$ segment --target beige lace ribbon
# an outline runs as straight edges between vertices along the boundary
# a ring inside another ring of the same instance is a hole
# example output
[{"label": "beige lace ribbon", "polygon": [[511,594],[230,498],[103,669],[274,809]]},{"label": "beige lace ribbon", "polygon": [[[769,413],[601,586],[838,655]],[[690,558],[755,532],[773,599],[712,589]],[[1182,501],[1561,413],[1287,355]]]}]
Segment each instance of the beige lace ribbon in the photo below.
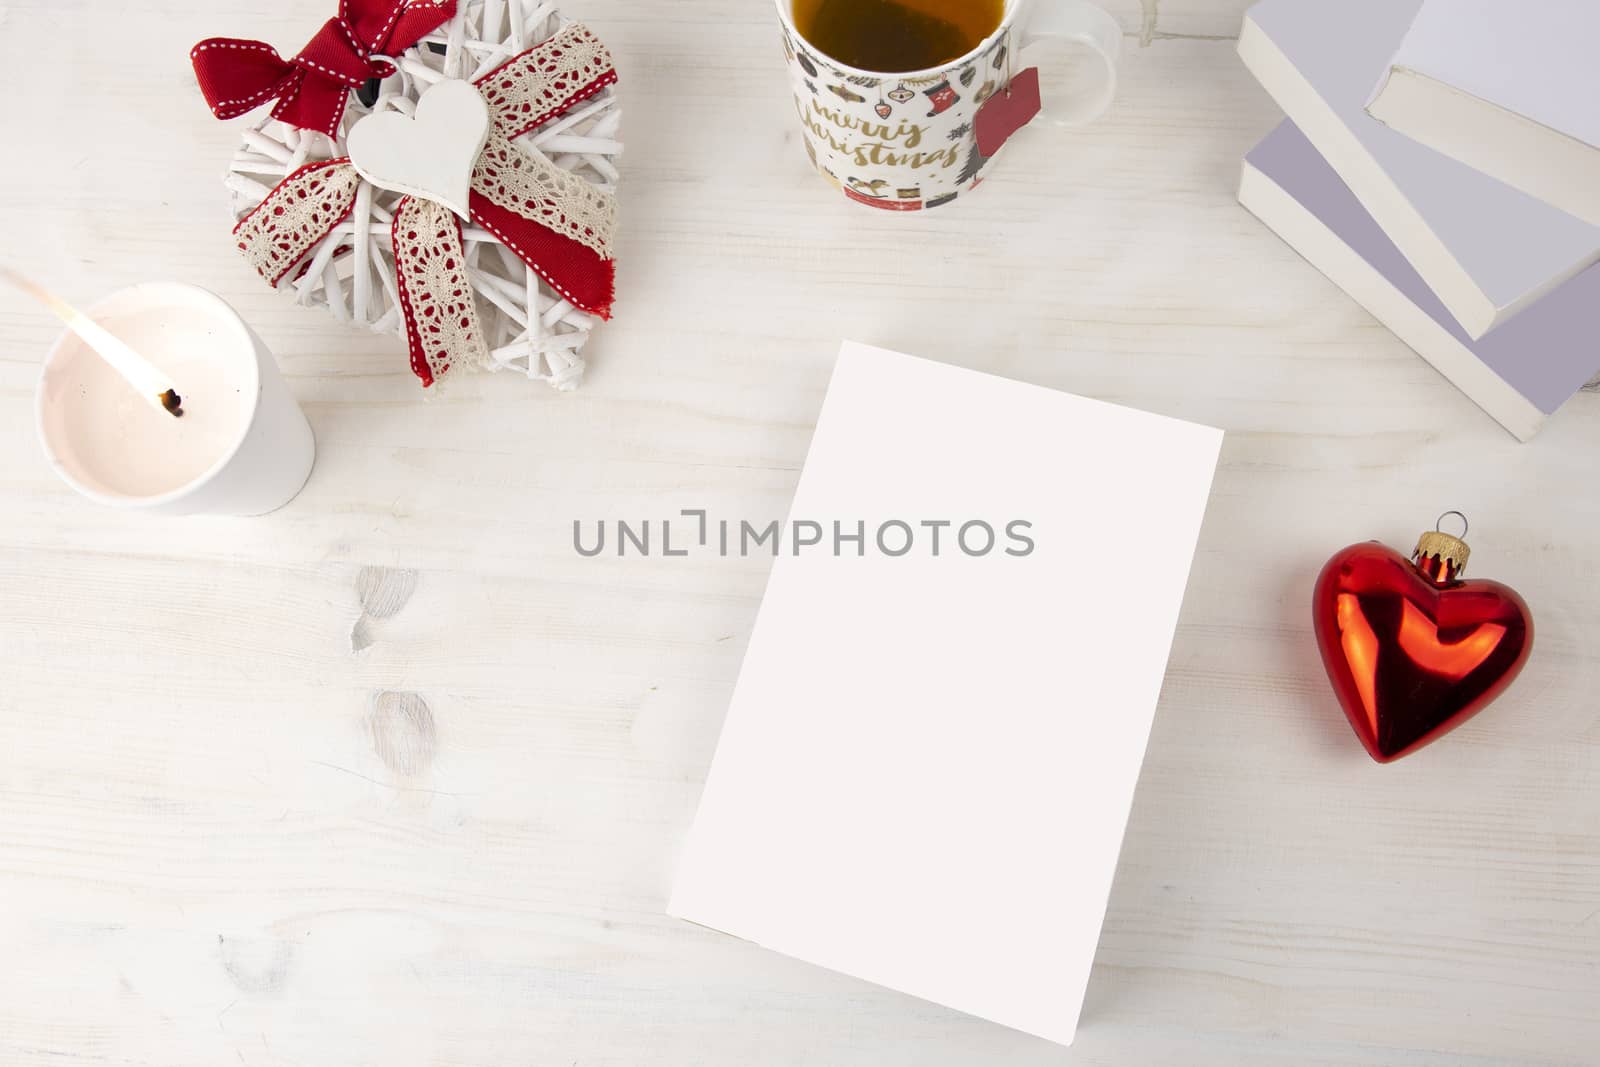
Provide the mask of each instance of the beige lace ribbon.
[{"label": "beige lace ribbon", "polygon": [[405,197],[397,207],[392,230],[399,292],[404,309],[412,368],[425,385],[435,383],[460,366],[488,367],[490,360],[466,267],[459,222],[451,210],[433,201],[415,197]]},{"label": "beige lace ribbon", "polygon": [[610,248],[617,222],[616,199],[581,177],[554,164],[535,148],[516,145],[496,128],[492,130],[474,168],[472,190],[498,206],[533,221],[594,250],[602,259],[613,259]]},{"label": "beige lace ribbon", "polygon": [[575,22],[550,39],[481,77],[476,84],[490,108],[495,127],[514,139],[588,96],[593,95],[615,80],[612,58],[604,43],[584,25]]},{"label": "beige lace ribbon", "polygon": [[515,138],[615,81],[611,56],[602,42],[586,27],[575,23],[553,38],[482,77],[476,84],[492,112],[491,133],[473,171],[473,189],[496,205],[537,222],[592,249],[604,259],[612,259],[610,250],[617,223],[616,199],[573,173],[557,166],[535,148],[512,144]]},{"label": "beige lace ribbon", "polygon": [[303,167],[280,183],[264,200],[233,229],[239,250],[262,277],[274,286],[352,210],[361,179],[353,166],[344,159]]}]

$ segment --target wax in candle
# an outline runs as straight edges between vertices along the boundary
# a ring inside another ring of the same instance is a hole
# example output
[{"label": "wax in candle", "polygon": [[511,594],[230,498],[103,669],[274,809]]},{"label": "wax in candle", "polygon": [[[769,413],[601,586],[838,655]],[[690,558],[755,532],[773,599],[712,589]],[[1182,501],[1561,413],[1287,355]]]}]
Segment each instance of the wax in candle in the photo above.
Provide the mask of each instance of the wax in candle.
[{"label": "wax in candle", "polygon": [[70,336],[52,363],[42,387],[40,425],[66,472],[87,488],[110,495],[137,499],[163,495],[193,483],[229,456],[244,437],[259,390],[253,352],[240,342],[239,328],[221,315],[192,304],[158,304],[94,316],[98,322],[168,374],[183,398],[184,417],[176,418],[151,404],[80,340]]}]

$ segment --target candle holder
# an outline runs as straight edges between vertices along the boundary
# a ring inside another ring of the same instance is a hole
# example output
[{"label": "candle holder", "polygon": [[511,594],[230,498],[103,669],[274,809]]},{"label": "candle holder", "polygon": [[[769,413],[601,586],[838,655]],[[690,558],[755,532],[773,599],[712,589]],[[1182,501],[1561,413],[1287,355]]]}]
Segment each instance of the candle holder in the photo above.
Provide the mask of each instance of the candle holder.
[{"label": "candle holder", "polygon": [[120,290],[89,309],[89,316],[167,374],[184,398],[184,417],[176,419],[149,403],[75,333],[64,332],[47,355],[36,395],[38,433],[51,468],[79,494],[107,506],[167,514],[198,513],[256,515],[274,511],[292,499],[307,481],[314,462],[314,438],[308,422],[283,381],[270,351],[228,303],[205,289],[181,283],[157,281]]}]

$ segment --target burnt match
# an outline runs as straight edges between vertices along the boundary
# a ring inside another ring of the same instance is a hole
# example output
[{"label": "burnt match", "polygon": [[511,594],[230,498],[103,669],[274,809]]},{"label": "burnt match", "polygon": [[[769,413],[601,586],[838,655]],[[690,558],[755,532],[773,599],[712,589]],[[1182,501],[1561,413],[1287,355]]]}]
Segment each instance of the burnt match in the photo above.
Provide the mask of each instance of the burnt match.
[{"label": "burnt match", "polygon": [[31,295],[42,303],[147,401],[154,400],[156,405],[175,417],[183,416],[181,396],[171,386],[165,373],[102,326],[35,282],[11,268],[0,264],[0,279]]}]

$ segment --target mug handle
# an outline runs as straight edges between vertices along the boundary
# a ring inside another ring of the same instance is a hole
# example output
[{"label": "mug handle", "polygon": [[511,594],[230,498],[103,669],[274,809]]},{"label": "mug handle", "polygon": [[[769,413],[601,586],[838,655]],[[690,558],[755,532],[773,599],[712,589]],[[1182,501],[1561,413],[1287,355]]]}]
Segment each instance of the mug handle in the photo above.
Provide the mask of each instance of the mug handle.
[{"label": "mug handle", "polygon": [[1104,67],[1105,78],[1101,92],[1062,112],[1056,111],[1047,105],[1043,117],[1059,127],[1081,127],[1096,121],[1108,110],[1115,96],[1117,85],[1117,68],[1123,37],[1121,26],[1108,12],[1086,0],[1031,0],[1029,14],[1024,26],[1018,57],[1019,69],[1035,65],[1040,45],[1057,42],[1086,46],[1098,56]]}]

